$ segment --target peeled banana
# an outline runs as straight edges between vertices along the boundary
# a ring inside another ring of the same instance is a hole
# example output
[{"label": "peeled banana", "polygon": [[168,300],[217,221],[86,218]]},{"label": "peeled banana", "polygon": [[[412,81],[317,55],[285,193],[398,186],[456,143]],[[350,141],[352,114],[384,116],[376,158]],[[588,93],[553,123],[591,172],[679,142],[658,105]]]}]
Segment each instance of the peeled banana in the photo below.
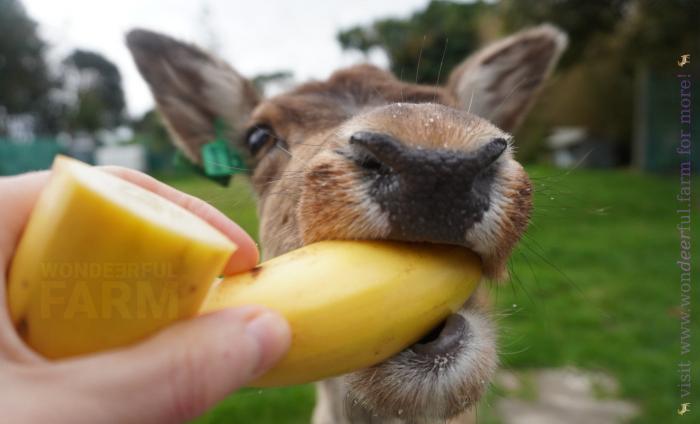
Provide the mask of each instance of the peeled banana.
[{"label": "peeled banana", "polygon": [[274,368],[251,385],[260,387],[298,384],[336,375],[377,364],[412,344],[466,301],[480,280],[481,267],[479,258],[468,250],[456,246],[380,241],[324,241],[306,246],[260,264],[252,270],[216,281],[216,277],[236,246],[198,217],[143,189],[74,160],[59,157],[54,166],[53,175],[35,207],[10,268],[8,287],[10,314],[19,333],[30,346],[49,359],[104,350],[138,341],[176,320],[219,309],[252,304],[264,305],[286,316],[293,332],[290,350]]},{"label": "peeled banana", "polygon": [[303,247],[263,263],[251,271],[224,279],[215,287],[203,306],[203,312],[234,306],[260,304],[278,311],[289,321],[293,334],[291,347],[288,353],[273,369],[252,384],[258,387],[289,385],[312,381],[374,365],[414,343],[468,300],[480,278],[480,261],[474,254],[461,247],[381,241],[323,241]]},{"label": "peeled banana", "polygon": [[117,347],[140,340],[176,320],[196,315],[211,286],[236,247],[228,238],[192,213],[138,186],[72,159],[57,157],[49,182],[42,192],[28,222],[10,267],[8,285],[9,307],[11,318],[19,333],[32,348],[48,358],[57,358]]}]

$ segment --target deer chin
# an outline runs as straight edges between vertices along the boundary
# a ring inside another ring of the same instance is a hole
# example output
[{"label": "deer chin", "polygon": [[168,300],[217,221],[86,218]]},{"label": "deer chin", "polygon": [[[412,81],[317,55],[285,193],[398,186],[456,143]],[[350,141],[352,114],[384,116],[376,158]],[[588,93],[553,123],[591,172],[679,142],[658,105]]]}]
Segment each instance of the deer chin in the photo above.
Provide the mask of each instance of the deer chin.
[{"label": "deer chin", "polygon": [[479,304],[478,298],[472,297],[464,306],[420,341],[380,364],[341,377],[347,396],[346,412],[351,422],[374,417],[403,420],[413,423],[443,421],[456,416],[475,405],[487,388],[497,367],[496,335],[493,326],[483,306]]}]

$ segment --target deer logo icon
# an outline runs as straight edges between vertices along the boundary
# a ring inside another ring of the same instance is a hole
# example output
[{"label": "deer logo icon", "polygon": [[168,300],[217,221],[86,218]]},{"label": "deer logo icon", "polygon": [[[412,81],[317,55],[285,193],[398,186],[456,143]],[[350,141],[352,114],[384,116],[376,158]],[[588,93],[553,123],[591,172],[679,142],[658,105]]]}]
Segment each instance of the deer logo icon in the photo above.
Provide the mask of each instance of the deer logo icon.
[{"label": "deer logo icon", "polygon": [[690,403],[682,403],[680,408],[677,411],[678,415],[682,416],[686,414],[688,412],[690,412]]},{"label": "deer logo icon", "polygon": [[680,60],[677,62],[679,67],[683,67],[687,64],[690,64],[690,54],[684,54],[680,56]]}]

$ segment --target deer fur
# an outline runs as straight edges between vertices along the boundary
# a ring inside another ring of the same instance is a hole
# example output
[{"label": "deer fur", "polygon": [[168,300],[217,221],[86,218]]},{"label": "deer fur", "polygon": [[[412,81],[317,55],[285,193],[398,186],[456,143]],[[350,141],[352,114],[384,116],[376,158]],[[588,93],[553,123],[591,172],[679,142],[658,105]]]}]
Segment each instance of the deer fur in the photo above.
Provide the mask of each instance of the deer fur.
[{"label": "deer fur", "polygon": [[[507,258],[527,226],[531,208],[531,184],[521,165],[514,159],[511,133],[519,125],[565,47],[567,38],[553,26],[543,25],[516,34],[485,47],[463,61],[452,72],[446,86],[425,86],[401,82],[388,72],[366,64],[336,71],[327,81],[307,83],[281,95],[263,100],[249,81],[224,62],[190,44],[144,30],[132,30],[126,38],[139,69],[150,86],[163,119],[176,145],[194,162],[201,162],[199,147],[214,138],[214,121],[222,118],[228,125],[228,137],[238,150],[245,152],[253,130],[263,127],[267,138],[263,147],[246,156],[251,182],[257,196],[263,257],[270,258],[313,242],[326,239],[391,239],[393,217],[369,195],[368,179],[350,158],[349,138],[359,131],[373,131],[391,135],[405,146],[426,151],[474,152],[496,137],[507,140],[509,145],[496,162],[488,210],[459,237],[459,243],[480,254],[486,278],[505,279]],[[317,404],[312,419],[314,423],[471,423],[474,407],[487,386],[497,364],[496,336],[482,289],[458,312],[469,326],[457,349],[444,354],[422,355],[411,347],[375,367],[318,383]]]}]

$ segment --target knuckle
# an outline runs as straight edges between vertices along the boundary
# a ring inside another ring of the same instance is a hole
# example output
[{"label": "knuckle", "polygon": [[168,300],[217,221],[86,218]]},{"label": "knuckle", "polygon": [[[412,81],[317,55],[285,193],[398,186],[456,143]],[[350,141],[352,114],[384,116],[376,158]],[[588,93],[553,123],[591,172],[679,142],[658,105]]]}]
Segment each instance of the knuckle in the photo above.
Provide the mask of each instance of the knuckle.
[{"label": "knuckle", "polygon": [[170,388],[170,409],[175,421],[179,422],[191,419],[202,413],[209,405],[209,394],[204,369],[207,365],[204,356],[199,353],[198,349],[190,346],[176,350],[171,356],[171,364],[167,378]]}]

